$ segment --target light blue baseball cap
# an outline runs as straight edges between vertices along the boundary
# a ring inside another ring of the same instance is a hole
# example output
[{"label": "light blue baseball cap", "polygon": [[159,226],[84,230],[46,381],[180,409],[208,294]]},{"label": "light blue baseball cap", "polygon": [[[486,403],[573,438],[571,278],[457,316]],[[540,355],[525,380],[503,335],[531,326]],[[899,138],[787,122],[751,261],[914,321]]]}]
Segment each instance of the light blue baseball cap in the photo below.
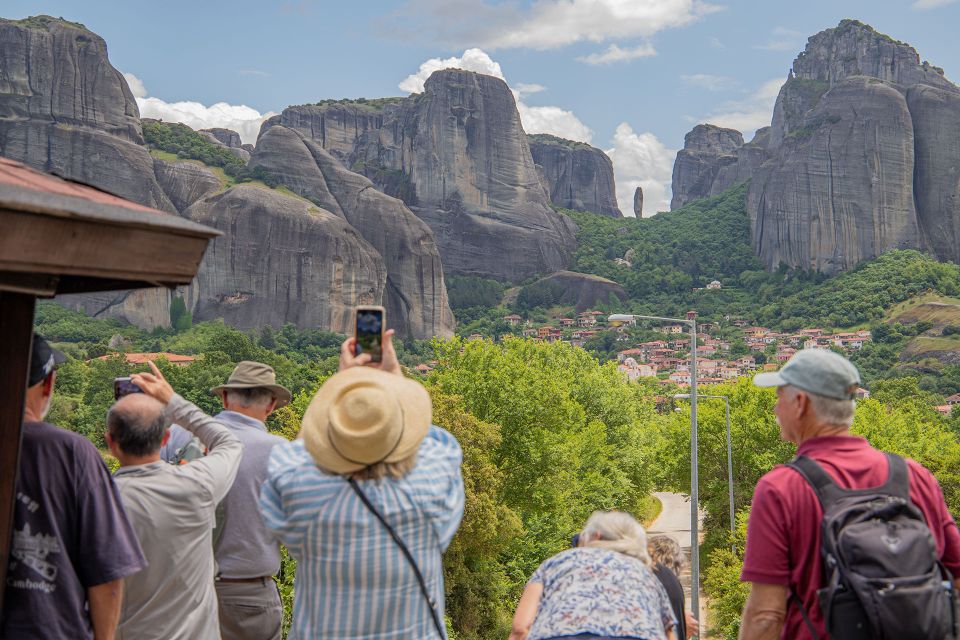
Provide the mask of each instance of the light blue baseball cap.
[{"label": "light blue baseball cap", "polygon": [[754,385],[760,387],[775,387],[790,385],[807,392],[826,397],[841,400],[853,399],[861,383],[860,375],[857,369],[850,361],[829,349],[812,348],[799,351],[778,371],[757,374],[753,380]]}]

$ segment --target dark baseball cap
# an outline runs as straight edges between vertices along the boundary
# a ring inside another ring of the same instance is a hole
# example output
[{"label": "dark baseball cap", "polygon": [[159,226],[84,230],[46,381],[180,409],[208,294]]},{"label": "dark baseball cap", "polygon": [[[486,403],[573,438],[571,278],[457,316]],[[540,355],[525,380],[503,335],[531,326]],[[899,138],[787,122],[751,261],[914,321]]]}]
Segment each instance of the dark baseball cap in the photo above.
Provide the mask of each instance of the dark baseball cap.
[{"label": "dark baseball cap", "polygon": [[61,352],[51,347],[49,343],[40,335],[33,334],[32,349],[28,382],[28,387],[31,387],[41,382],[60,364],[66,361],[66,356]]},{"label": "dark baseball cap", "polygon": [[757,374],[752,382],[759,387],[775,387],[790,385],[807,392],[826,397],[841,400],[853,399],[861,381],[857,368],[847,359],[828,349],[812,348],[799,351],[778,371]]}]

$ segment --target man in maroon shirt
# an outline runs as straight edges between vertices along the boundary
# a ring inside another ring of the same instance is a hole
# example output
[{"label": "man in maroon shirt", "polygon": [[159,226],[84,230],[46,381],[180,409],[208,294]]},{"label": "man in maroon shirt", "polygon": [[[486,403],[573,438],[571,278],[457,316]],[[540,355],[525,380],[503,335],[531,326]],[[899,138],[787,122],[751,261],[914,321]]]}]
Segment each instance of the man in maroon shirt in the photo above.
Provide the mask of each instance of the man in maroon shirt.
[{"label": "man in maroon shirt", "polygon": [[[793,594],[797,595],[821,639],[828,637],[815,592],[821,587],[822,573],[820,546],[822,509],[816,494],[803,477],[794,470],[780,464],[761,478],[754,493],[741,580],[752,585],[742,616],[739,640],[812,639]],[[884,454],[870,446],[866,440],[848,433],[855,413],[853,395],[860,383],[859,372],[848,360],[826,349],[807,349],[799,352],[778,372],[758,374],[753,381],[759,387],[777,387],[776,417],[783,439],[798,445],[797,453],[813,459],[844,489],[879,488],[888,478],[888,466]],[[940,560],[953,576],[960,576],[960,532],[945,503],[940,486],[931,473],[913,460],[907,460],[911,500],[922,512],[934,536]]]}]

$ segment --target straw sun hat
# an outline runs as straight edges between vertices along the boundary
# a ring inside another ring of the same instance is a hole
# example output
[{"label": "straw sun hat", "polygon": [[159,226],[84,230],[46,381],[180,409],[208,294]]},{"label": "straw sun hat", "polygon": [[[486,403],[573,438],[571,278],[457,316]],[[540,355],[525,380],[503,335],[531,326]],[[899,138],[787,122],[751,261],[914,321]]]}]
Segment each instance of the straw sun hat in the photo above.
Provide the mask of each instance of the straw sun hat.
[{"label": "straw sun hat", "polygon": [[352,473],[381,462],[399,462],[415,453],[428,431],[431,421],[431,399],[423,386],[409,379],[372,368],[359,366],[341,371],[326,381],[314,396],[303,417],[301,433],[305,446],[320,468],[336,474]]}]

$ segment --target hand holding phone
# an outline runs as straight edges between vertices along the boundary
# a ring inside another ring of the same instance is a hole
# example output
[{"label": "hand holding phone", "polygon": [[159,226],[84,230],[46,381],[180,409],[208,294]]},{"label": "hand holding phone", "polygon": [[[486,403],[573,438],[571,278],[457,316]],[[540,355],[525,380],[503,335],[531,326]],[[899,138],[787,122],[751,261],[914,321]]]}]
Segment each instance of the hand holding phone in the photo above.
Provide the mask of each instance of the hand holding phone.
[{"label": "hand holding phone", "polygon": [[356,308],[355,321],[355,351],[354,355],[358,356],[365,353],[370,355],[370,362],[380,363],[383,358],[383,336],[385,329],[385,309],[381,306],[366,306]]},{"label": "hand holding phone", "polygon": [[129,377],[117,377],[114,381],[114,396],[115,400],[118,400],[124,396],[134,393],[143,393],[143,390]]}]

